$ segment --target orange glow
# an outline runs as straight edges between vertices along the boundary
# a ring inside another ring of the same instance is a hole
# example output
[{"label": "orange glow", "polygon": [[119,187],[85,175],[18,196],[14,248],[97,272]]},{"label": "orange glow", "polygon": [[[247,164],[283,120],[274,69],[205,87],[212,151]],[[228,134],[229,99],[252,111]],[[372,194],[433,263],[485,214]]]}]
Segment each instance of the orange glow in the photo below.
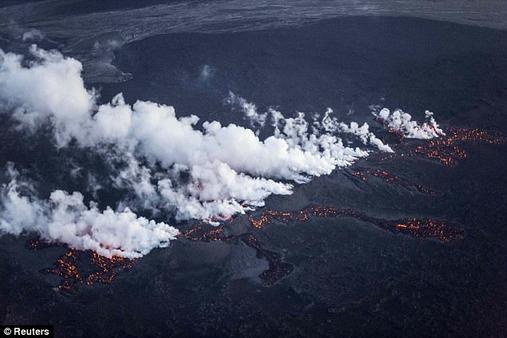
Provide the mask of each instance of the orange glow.
[{"label": "orange glow", "polygon": [[452,166],[456,165],[458,160],[462,160],[467,158],[467,154],[463,148],[459,146],[460,143],[467,142],[484,142],[488,144],[501,144],[505,142],[505,138],[479,129],[451,128],[447,131],[447,135],[441,138],[433,139],[426,143],[415,148],[415,153],[419,154],[431,159],[435,159],[445,166]]},{"label": "orange glow", "polygon": [[265,210],[257,219],[250,215],[249,219],[252,226],[257,229],[261,229],[268,223],[275,221],[286,223],[293,221],[302,222],[306,222],[312,217],[335,217],[338,213],[338,209],[330,207],[325,207],[317,206],[315,207],[311,207],[298,211],[285,211]]},{"label": "orange glow", "polygon": [[250,217],[250,222],[253,228],[260,229],[271,223],[279,222],[283,223],[298,222],[306,222],[312,217],[335,217],[342,216],[355,218],[364,221],[391,232],[402,233],[417,238],[430,238],[445,242],[456,240],[463,238],[463,231],[456,227],[441,221],[435,220],[428,218],[422,219],[410,218],[399,220],[389,220],[368,216],[361,212],[351,209],[342,209],[330,207],[312,207],[297,211],[278,211],[270,210],[264,211],[258,218]]},{"label": "orange glow", "polygon": [[177,237],[185,238],[189,240],[196,241],[202,241],[206,242],[215,241],[225,240],[231,237],[224,234],[225,229],[223,224],[216,226],[212,226],[209,224],[204,223],[200,223],[195,225],[191,228],[187,230],[181,232],[181,234]]},{"label": "orange glow", "polygon": [[429,194],[434,194],[434,191],[420,184],[414,183],[393,174],[388,171],[383,169],[367,168],[358,168],[350,173],[353,176],[360,179],[365,182],[368,181],[369,176],[377,177],[390,184],[394,184],[399,185],[407,189],[411,189],[413,188],[422,193]]},{"label": "orange glow", "polygon": [[[132,268],[135,260],[119,257],[108,258],[100,255],[95,252],[85,251],[80,251],[72,249],[68,249],[55,263],[54,267],[47,270],[48,273],[52,273],[61,276],[62,280],[58,286],[58,290],[70,292],[78,285],[83,284],[90,286],[99,283],[108,284],[112,282],[120,271]],[[91,270],[93,271],[88,273],[81,272]]]}]

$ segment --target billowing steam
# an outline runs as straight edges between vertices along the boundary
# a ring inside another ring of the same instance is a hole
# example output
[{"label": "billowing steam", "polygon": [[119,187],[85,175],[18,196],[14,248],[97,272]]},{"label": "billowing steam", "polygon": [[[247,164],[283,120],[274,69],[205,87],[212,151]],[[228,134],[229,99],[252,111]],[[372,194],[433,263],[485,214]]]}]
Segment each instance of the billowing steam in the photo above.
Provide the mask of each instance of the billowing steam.
[{"label": "billowing steam", "polygon": [[261,113],[263,114],[258,113],[256,105],[237,95],[230,91],[228,96],[225,100],[226,103],[232,106],[239,106],[241,110],[245,116],[250,122],[251,127],[255,128],[256,127],[264,127],[267,117],[267,113]]},{"label": "billowing steam", "polygon": [[[138,101],[130,106],[119,93],[107,104],[98,105],[96,91],[86,89],[81,75],[82,67],[80,62],[54,51],[44,51],[32,45],[30,61],[17,54],[0,52],[0,103],[2,110],[10,112],[23,128],[35,132],[43,126],[52,126],[57,147],[65,147],[74,141],[80,148],[101,152],[112,167],[111,179],[113,186],[130,191],[134,197],[128,201],[120,201],[115,209],[110,208],[100,211],[95,203],[85,206],[80,192],[69,194],[59,190],[53,192],[47,201],[41,201],[32,188],[22,194],[16,177],[3,189],[0,231],[16,234],[26,231],[36,232],[48,240],[64,242],[75,248],[96,250],[100,254],[133,257],[145,254],[155,247],[164,246],[178,233],[175,228],[139,217],[131,209],[152,210],[155,216],[160,212],[173,214],[177,220],[200,219],[210,221],[226,218],[264,204],[264,200],[271,194],[290,195],[294,184],[308,182],[313,176],[328,175],[338,167],[348,166],[372,150],[345,146],[338,134],[352,134],[366,146],[389,152],[394,151],[369,130],[368,124],[341,123],[327,111],[321,119],[315,117],[308,123],[306,114],[300,113],[295,117],[288,118],[273,108],[259,114],[255,105],[230,92],[227,102],[240,108],[253,127],[264,128],[270,118],[271,136],[260,140],[258,131],[233,124],[223,125],[217,121],[199,123],[196,115],[177,117],[173,107],[148,101]],[[378,115],[389,127],[404,132],[407,137],[437,137],[441,132],[433,118],[420,127],[406,115],[386,114],[383,109]],[[124,166],[116,167],[113,163],[121,162]]]},{"label": "billowing steam", "polygon": [[445,134],[434,119],[432,112],[428,111],[425,112],[425,116],[427,121],[420,125],[415,121],[413,121],[411,115],[398,109],[392,112],[388,108],[383,108],[378,113],[373,111],[373,115],[391,129],[402,134],[405,138],[429,139],[441,136]]},{"label": "billowing steam", "polygon": [[17,235],[25,231],[38,233],[41,237],[50,241],[56,241],[65,243],[74,248],[84,250],[89,249],[107,257],[116,256],[135,258],[146,254],[155,247],[163,247],[168,245],[170,240],[174,240],[179,231],[163,222],[157,223],[138,216],[127,208],[120,212],[113,211],[110,207],[100,212],[95,202],[91,202],[89,206],[84,205],[82,193],[77,192],[69,193],[59,190],[52,192],[48,201],[41,201],[28,194],[22,194],[20,190],[32,191],[33,187],[27,183],[18,183],[18,174],[12,167],[10,171],[11,179],[10,183],[2,186],[0,190],[1,198],[1,204],[0,229],[4,232]]}]

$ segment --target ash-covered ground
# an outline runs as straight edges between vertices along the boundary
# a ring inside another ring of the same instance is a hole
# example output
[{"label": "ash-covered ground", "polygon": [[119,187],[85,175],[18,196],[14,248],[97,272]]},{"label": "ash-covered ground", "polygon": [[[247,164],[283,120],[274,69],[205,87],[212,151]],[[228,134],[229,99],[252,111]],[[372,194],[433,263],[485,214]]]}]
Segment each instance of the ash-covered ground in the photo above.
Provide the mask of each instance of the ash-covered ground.
[{"label": "ash-covered ground", "polygon": [[[0,236],[0,321],[5,324],[52,324],[58,337],[279,336],[457,336],[502,337],[507,335],[507,243],[507,165],[505,137],[507,133],[507,37],[506,31],[412,18],[373,17],[348,17],[315,22],[295,27],[278,27],[245,32],[197,33],[176,33],[152,36],[114,49],[114,66],[124,74],[123,81],[93,82],[105,102],[121,90],[127,101],[146,100],[173,105],[182,114],[194,113],[203,119],[246,125],[247,121],[223,101],[231,91],[256,104],[260,111],[270,106],[288,112],[321,112],[330,106],[343,121],[366,121],[381,134],[382,126],[371,114],[371,104],[402,109],[420,117],[426,109],[434,111],[447,136],[432,140],[409,140],[387,132],[381,137],[395,149],[393,154],[375,153],[351,165],[295,187],[293,195],[267,197],[266,206],[212,226],[195,220],[180,222],[166,216],[182,233],[166,248],[155,249],[139,259],[106,259],[89,252],[70,250],[65,245],[47,245],[33,234]],[[0,165],[12,161],[37,178],[42,195],[56,188],[84,191],[88,182],[85,176],[71,179],[67,173],[76,161],[86,170],[102,173],[100,158],[79,149],[54,149],[49,132],[30,136],[12,128],[10,119],[4,118],[0,149]],[[121,198],[121,192],[110,190],[84,196],[106,206]],[[20,48],[12,42],[2,40],[2,48]],[[48,38],[42,43],[59,45]]]}]

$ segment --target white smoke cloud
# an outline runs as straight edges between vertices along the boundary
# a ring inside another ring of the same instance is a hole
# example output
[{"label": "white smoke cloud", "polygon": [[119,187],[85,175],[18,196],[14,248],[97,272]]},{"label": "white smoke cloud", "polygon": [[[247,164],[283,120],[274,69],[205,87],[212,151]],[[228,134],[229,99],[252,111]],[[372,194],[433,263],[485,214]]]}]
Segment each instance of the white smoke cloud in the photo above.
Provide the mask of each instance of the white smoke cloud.
[{"label": "white smoke cloud", "polygon": [[[390,146],[383,143],[374,133],[369,131],[369,126],[366,122],[361,126],[356,122],[352,122],[348,125],[340,121],[335,117],[331,116],[334,111],[329,107],[319,121],[319,114],[314,114],[313,118],[312,133],[317,134],[322,132],[333,133],[347,133],[357,136],[364,145],[371,145],[384,152],[394,152]],[[259,113],[256,106],[252,103],[230,91],[229,95],[226,99],[226,103],[239,106],[252,127],[264,127],[267,117],[271,115],[273,122],[273,126],[277,129],[280,122],[284,122],[293,133],[299,129],[304,133],[308,131],[308,124],[303,113],[299,113],[297,118],[285,118],[282,113],[273,109],[269,109],[266,113]],[[280,136],[278,133],[274,136]]]},{"label": "white smoke cloud", "polygon": [[341,132],[351,134],[357,136],[365,146],[369,144],[375,146],[379,150],[385,152],[394,152],[390,146],[383,143],[374,133],[370,131],[368,123],[364,122],[361,127],[357,122],[352,122],[348,125],[342,122],[339,122],[336,118],[330,115],[334,112],[329,107],[320,123],[326,132]]},{"label": "white smoke cloud", "polygon": [[0,105],[5,110],[14,110],[14,116],[25,125],[35,129],[42,123],[50,121],[54,124],[56,140],[60,146],[68,143],[73,136],[80,134],[83,127],[89,128],[90,114],[95,101],[93,92],[86,90],[81,76],[82,66],[80,62],[71,58],[65,58],[59,53],[55,51],[48,52],[33,46],[29,49],[35,60],[28,63],[27,68],[23,64],[23,56],[11,53],[5,53],[0,48]]},{"label": "white smoke cloud", "polygon": [[[231,93],[228,99],[230,104],[238,105],[253,125],[264,128],[267,117],[271,115],[273,135],[261,140],[255,130],[232,124],[223,126],[219,121],[205,122],[198,128],[199,118],[194,115],[177,117],[173,107],[148,101],[138,101],[130,106],[119,93],[109,103],[98,105],[95,91],[86,89],[81,74],[82,66],[79,61],[66,57],[55,51],[45,51],[33,46],[30,50],[34,60],[26,62],[21,55],[0,51],[0,105],[6,110],[13,112],[13,116],[23,126],[33,130],[49,123],[53,128],[57,145],[63,148],[74,139],[77,146],[102,153],[112,168],[111,180],[116,188],[126,189],[132,197],[118,203],[117,212],[110,208],[100,211],[95,203],[86,206],[80,193],[53,192],[48,202],[42,202],[20,194],[16,180],[4,188],[1,231],[18,234],[22,231],[35,231],[48,240],[64,242],[76,248],[96,250],[100,254],[132,257],[145,254],[152,248],[164,246],[178,231],[164,223],[156,223],[137,216],[131,210],[140,209],[174,213],[177,220],[202,219],[211,222],[264,205],[264,200],[272,194],[285,195],[292,193],[293,183],[306,183],[314,176],[327,175],[337,168],[347,166],[368,154],[367,150],[345,146],[336,133],[348,133],[357,136],[363,144],[373,146],[383,151],[393,151],[363,125],[340,123],[327,112],[322,120],[308,124],[305,114],[299,113],[296,117],[288,118],[274,108],[263,114],[258,113],[255,105]],[[89,191],[101,189],[97,181]]]},{"label": "white smoke cloud", "polygon": [[24,232],[33,232],[39,234],[41,238],[54,242],[66,243],[69,247],[82,250],[92,250],[107,257],[118,256],[130,258],[135,258],[146,254],[154,248],[167,246],[170,240],[174,240],[179,233],[177,229],[162,222],[160,223],[138,216],[128,208],[121,211],[115,211],[108,207],[104,211],[99,210],[96,203],[90,202],[89,206],[85,205],[82,194],[78,192],[69,193],[59,190],[52,192],[48,201],[41,201],[29,194],[20,193],[22,189],[30,191],[34,189],[27,183],[18,183],[17,172],[8,184],[3,185],[0,190],[1,199],[0,214],[0,232],[18,235]]},{"label": "white smoke cloud", "polygon": [[[201,129],[195,127],[199,119],[196,115],[177,117],[173,107],[145,101],[138,101],[132,106],[126,103],[121,94],[114,97],[110,103],[97,106],[93,91],[87,91],[80,76],[81,65],[78,61],[64,57],[57,52],[48,52],[32,47],[31,52],[37,59],[25,67],[20,56],[2,52],[3,60],[0,72],[0,98],[4,104],[16,110],[15,116],[21,123],[34,127],[47,120],[54,124],[56,139],[59,146],[64,146],[73,138],[83,147],[96,147],[102,145],[112,145],[123,152],[161,165],[169,178],[176,165],[179,171],[187,171],[191,176],[190,182],[183,186],[175,181],[164,185],[163,194],[177,210],[179,217],[200,218],[219,214],[224,217],[236,212],[244,212],[243,204],[260,205],[269,194],[289,194],[291,186],[272,180],[279,179],[301,182],[309,181],[309,177],[329,174],[337,167],[348,165],[359,158],[368,155],[364,150],[345,147],[339,138],[328,134],[317,135],[302,127],[303,119],[283,119],[283,129],[276,128],[275,134],[262,141],[252,130],[233,124],[222,126],[220,122],[204,122]],[[257,114],[254,106],[235,96],[231,96],[240,103]],[[189,208],[184,206],[190,199],[202,207]],[[168,193],[168,186],[172,187],[172,194]],[[139,186],[133,186],[134,190],[139,191]]]},{"label": "white smoke cloud", "polygon": [[[211,222],[215,219],[225,219],[237,213],[245,213],[252,206],[263,206],[265,198],[272,194],[288,195],[292,193],[292,186],[293,185],[259,177],[254,177],[241,173],[237,173],[224,163],[217,161],[201,166],[196,165],[189,169],[185,166],[176,165],[169,169],[162,172],[155,172],[143,165],[131,154],[122,154],[122,158],[126,164],[124,168],[117,170],[113,179],[116,187],[127,189],[134,192],[133,206],[151,210],[155,213],[162,211],[170,211],[174,213],[177,220],[202,219]],[[190,177],[187,181],[181,180],[182,174],[186,174]]]},{"label": "white smoke cloud", "polygon": [[23,33],[22,38],[23,41],[39,41],[44,39],[45,38],[45,34],[39,30],[37,29],[31,29]]},{"label": "white smoke cloud", "polygon": [[31,193],[34,188],[29,184],[25,183],[19,184],[16,179],[18,174],[10,164],[7,169],[11,180],[8,184],[4,184],[1,188],[1,203],[0,232],[18,235],[25,231],[40,233],[46,229],[46,218],[44,206],[40,203],[31,199],[27,196],[22,196],[18,191],[22,189]]},{"label": "white smoke cloud", "polygon": [[404,137],[408,138],[425,139],[430,139],[445,135],[443,131],[439,126],[435,120],[432,112],[428,111],[425,112],[425,117],[427,121],[421,125],[417,122],[413,120],[411,115],[399,109],[395,110],[392,113],[388,108],[384,108],[377,112],[372,112],[373,115],[391,130],[401,133]]},{"label": "white smoke cloud", "polygon": [[228,104],[234,106],[238,106],[241,110],[250,123],[251,127],[255,128],[256,127],[264,127],[267,117],[267,113],[258,113],[256,105],[237,95],[230,91],[228,96],[225,101]]}]

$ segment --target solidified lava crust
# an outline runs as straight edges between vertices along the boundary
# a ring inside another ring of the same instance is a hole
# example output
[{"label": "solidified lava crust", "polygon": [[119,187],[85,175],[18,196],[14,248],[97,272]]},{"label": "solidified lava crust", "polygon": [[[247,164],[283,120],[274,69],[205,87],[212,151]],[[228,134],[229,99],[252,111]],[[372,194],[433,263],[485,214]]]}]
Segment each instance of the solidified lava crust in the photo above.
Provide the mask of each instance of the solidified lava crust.
[{"label": "solidified lava crust", "polygon": [[294,268],[292,264],[287,263],[283,261],[278,253],[265,249],[253,234],[248,233],[241,236],[241,240],[247,245],[255,249],[257,253],[257,257],[261,258],[265,258],[269,264],[269,268],[261,273],[258,277],[261,279],[264,286],[271,286],[282,279],[287,276],[292,272]]}]

